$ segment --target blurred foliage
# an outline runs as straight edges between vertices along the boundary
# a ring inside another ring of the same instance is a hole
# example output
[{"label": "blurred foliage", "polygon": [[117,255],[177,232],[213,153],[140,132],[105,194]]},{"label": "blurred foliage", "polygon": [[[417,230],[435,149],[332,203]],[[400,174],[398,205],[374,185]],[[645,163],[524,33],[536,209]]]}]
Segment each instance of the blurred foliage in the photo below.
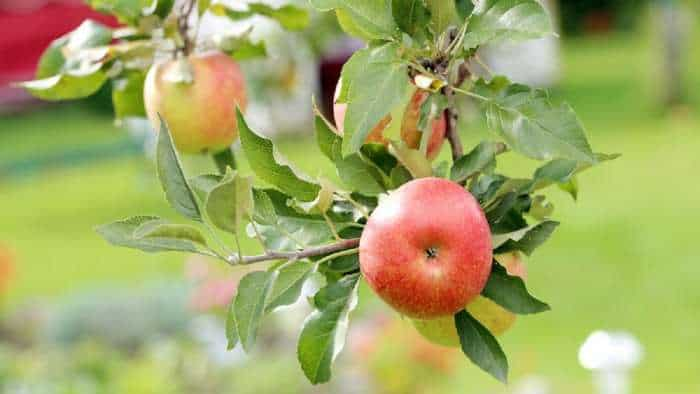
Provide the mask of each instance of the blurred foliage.
[{"label": "blurred foliage", "polygon": [[560,0],[559,4],[560,10],[560,17],[562,29],[565,34],[578,34],[598,30],[603,30],[607,28],[628,30],[634,27],[641,13],[644,6],[650,2],[650,0]]}]

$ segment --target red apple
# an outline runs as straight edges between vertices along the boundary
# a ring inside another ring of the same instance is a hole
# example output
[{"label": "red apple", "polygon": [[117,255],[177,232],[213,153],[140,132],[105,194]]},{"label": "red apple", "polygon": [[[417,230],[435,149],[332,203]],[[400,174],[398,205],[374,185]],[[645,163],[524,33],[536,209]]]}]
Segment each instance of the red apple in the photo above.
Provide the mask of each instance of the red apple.
[{"label": "red apple", "polygon": [[383,200],[371,215],[361,236],[359,254],[361,270],[371,288],[386,302],[399,312],[414,318],[427,319],[453,315],[480,294],[490,273],[492,258],[490,229],[484,214],[475,198],[459,184],[440,178],[422,178],[407,182]]},{"label": "red apple", "polygon": [[[212,152],[223,150],[232,144],[238,135],[235,109],[237,104],[244,112],[247,103],[244,77],[237,63],[228,56],[219,52],[209,52],[201,54],[193,54],[184,59],[173,60],[153,65],[147,75],[144,87],[144,100],[147,113],[155,131],[160,129],[158,114],[167,122],[175,144],[179,151],[187,153]],[[191,76],[192,80],[187,82],[187,76]]]},{"label": "red apple", "polygon": [[[419,130],[418,126],[420,118],[421,108],[424,101],[429,97],[429,93],[421,90],[416,90],[405,110],[401,127],[401,137],[408,147],[414,149],[419,149],[422,136],[422,131]],[[431,121],[431,127],[432,133],[428,142],[427,151],[427,158],[432,161],[440,152],[440,150],[445,140],[446,128],[446,121],[443,113],[441,113],[438,118]]]}]

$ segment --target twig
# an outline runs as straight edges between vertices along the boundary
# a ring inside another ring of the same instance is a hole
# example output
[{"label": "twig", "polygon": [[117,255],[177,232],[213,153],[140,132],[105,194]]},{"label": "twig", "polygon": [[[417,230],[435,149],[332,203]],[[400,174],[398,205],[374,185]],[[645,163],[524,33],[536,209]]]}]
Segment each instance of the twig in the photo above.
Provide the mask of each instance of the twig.
[{"label": "twig", "polygon": [[254,256],[244,256],[230,255],[226,260],[232,265],[244,265],[273,260],[290,259],[301,259],[310,257],[326,255],[337,252],[355,248],[359,245],[359,238],[354,238],[340,241],[335,243],[301,250],[293,252],[273,251],[269,251],[263,254]]},{"label": "twig", "polygon": [[189,55],[193,48],[193,43],[189,33],[189,22],[190,16],[197,1],[193,0],[187,0],[183,2],[180,8],[178,16],[177,21],[178,30],[183,41],[183,46],[182,51],[185,56]]},{"label": "twig", "polygon": [[488,65],[484,62],[482,60],[478,54],[476,54],[475,53],[474,58],[476,61],[489,75],[491,78],[494,74],[494,73]]}]

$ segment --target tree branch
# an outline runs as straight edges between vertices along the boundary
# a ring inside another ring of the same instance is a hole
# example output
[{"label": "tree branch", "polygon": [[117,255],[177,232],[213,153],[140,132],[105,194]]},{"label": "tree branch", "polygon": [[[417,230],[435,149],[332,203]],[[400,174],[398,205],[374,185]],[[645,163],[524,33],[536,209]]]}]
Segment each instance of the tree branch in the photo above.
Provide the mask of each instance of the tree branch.
[{"label": "tree branch", "polygon": [[311,257],[327,255],[332,253],[354,248],[359,245],[360,238],[346,239],[335,243],[301,250],[293,252],[269,251],[263,254],[254,256],[244,256],[240,259],[238,255],[231,255],[226,258],[227,262],[232,265],[244,265],[273,260],[300,259]]},{"label": "tree branch", "polygon": [[444,115],[446,123],[446,134],[445,136],[449,143],[451,148],[453,162],[463,156],[463,148],[460,137],[457,130],[457,123],[458,115],[455,107],[454,92],[449,86],[444,88],[444,94],[446,95],[448,102],[448,106],[444,111]]},{"label": "tree branch", "polygon": [[193,44],[192,39],[190,36],[190,28],[189,24],[190,20],[190,16],[193,11],[195,7],[196,1],[194,0],[185,0],[181,5],[177,19],[177,25],[179,33],[183,41],[184,48],[181,48],[185,56],[189,55],[193,48],[194,42]]}]

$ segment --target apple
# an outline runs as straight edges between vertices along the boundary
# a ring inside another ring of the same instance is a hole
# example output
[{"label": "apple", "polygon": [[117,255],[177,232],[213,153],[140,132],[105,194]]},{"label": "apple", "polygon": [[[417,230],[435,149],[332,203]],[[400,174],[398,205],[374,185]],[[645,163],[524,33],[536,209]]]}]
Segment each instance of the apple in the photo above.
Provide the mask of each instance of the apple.
[{"label": "apple", "polygon": [[431,177],[413,180],[403,185],[381,201],[369,218],[360,239],[359,256],[361,270],[370,287],[387,303],[402,314],[412,318],[429,319],[453,315],[480,294],[490,274],[492,258],[490,229],[484,214],[476,199],[459,184],[445,179]]},{"label": "apple", "polygon": [[236,104],[244,111],[247,103],[244,77],[237,63],[223,53],[212,51],[200,54],[192,54],[187,57],[154,64],[148,71],[144,86],[144,98],[146,111],[154,129],[158,131],[160,127],[159,115],[167,122],[175,144],[179,151],[186,153],[213,152],[220,151],[230,146],[238,136],[236,117]]},{"label": "apple", "polygon": [[[421,90],[416,90],[405,110],[401,127],[401,137],[408,147],[412,149],[419,149],[422,136],[422,132],[418,129],[422,103],[429,97],[429,93]],[[444,114],[441,113],[438,118],[431,121],[431,129],[432,133],[428,142],[427,151],[427,158],[432,161],[438,155],[445,140],[446,128],[446,120]]]},{"label": "apple", "polygon": [[[414,149],[419,149],[422,133],[418,128],[422,104],[429,96],[428,92],[421,90],[416,90],[412,95],[410,100],[403,110],[399,114],[402,118],[400,136],[409,148]],[[439,153],[445,138],[446,126],[445,116],[441,114],[439,118],[431,121],[432,134],[427,146],[427,155],[428,159],[433,160]],[[370,142],[384,144],[388,144],[388,140],[385,135],[389,126],[393,119],[392,114],[388,114],[379,121],[380,122],[371,129],[366,139],[367,144]],[[342,80],[339,80],[335,90],[333,110],[334,119],[337,130],[342,137],[344,129],[344,119],[347,108],[347,104],[337,102],[342,86]]]},{"label": "apple", "polygon": [[[466,306],[466,310],[495,336],[500,336],[513,326],[517,316],[486,297],[479,296]],[[436,344],[449,347],[459,347],[460,343],[453,316],[446,316],[441,318],[429,320],[412,320],[414,326],[423,337]],[[518,276],[524,279],[527,275],[525,266],[518,252],[514,252],[494,256],[495,259],[505,267],[510,275]]]}]

